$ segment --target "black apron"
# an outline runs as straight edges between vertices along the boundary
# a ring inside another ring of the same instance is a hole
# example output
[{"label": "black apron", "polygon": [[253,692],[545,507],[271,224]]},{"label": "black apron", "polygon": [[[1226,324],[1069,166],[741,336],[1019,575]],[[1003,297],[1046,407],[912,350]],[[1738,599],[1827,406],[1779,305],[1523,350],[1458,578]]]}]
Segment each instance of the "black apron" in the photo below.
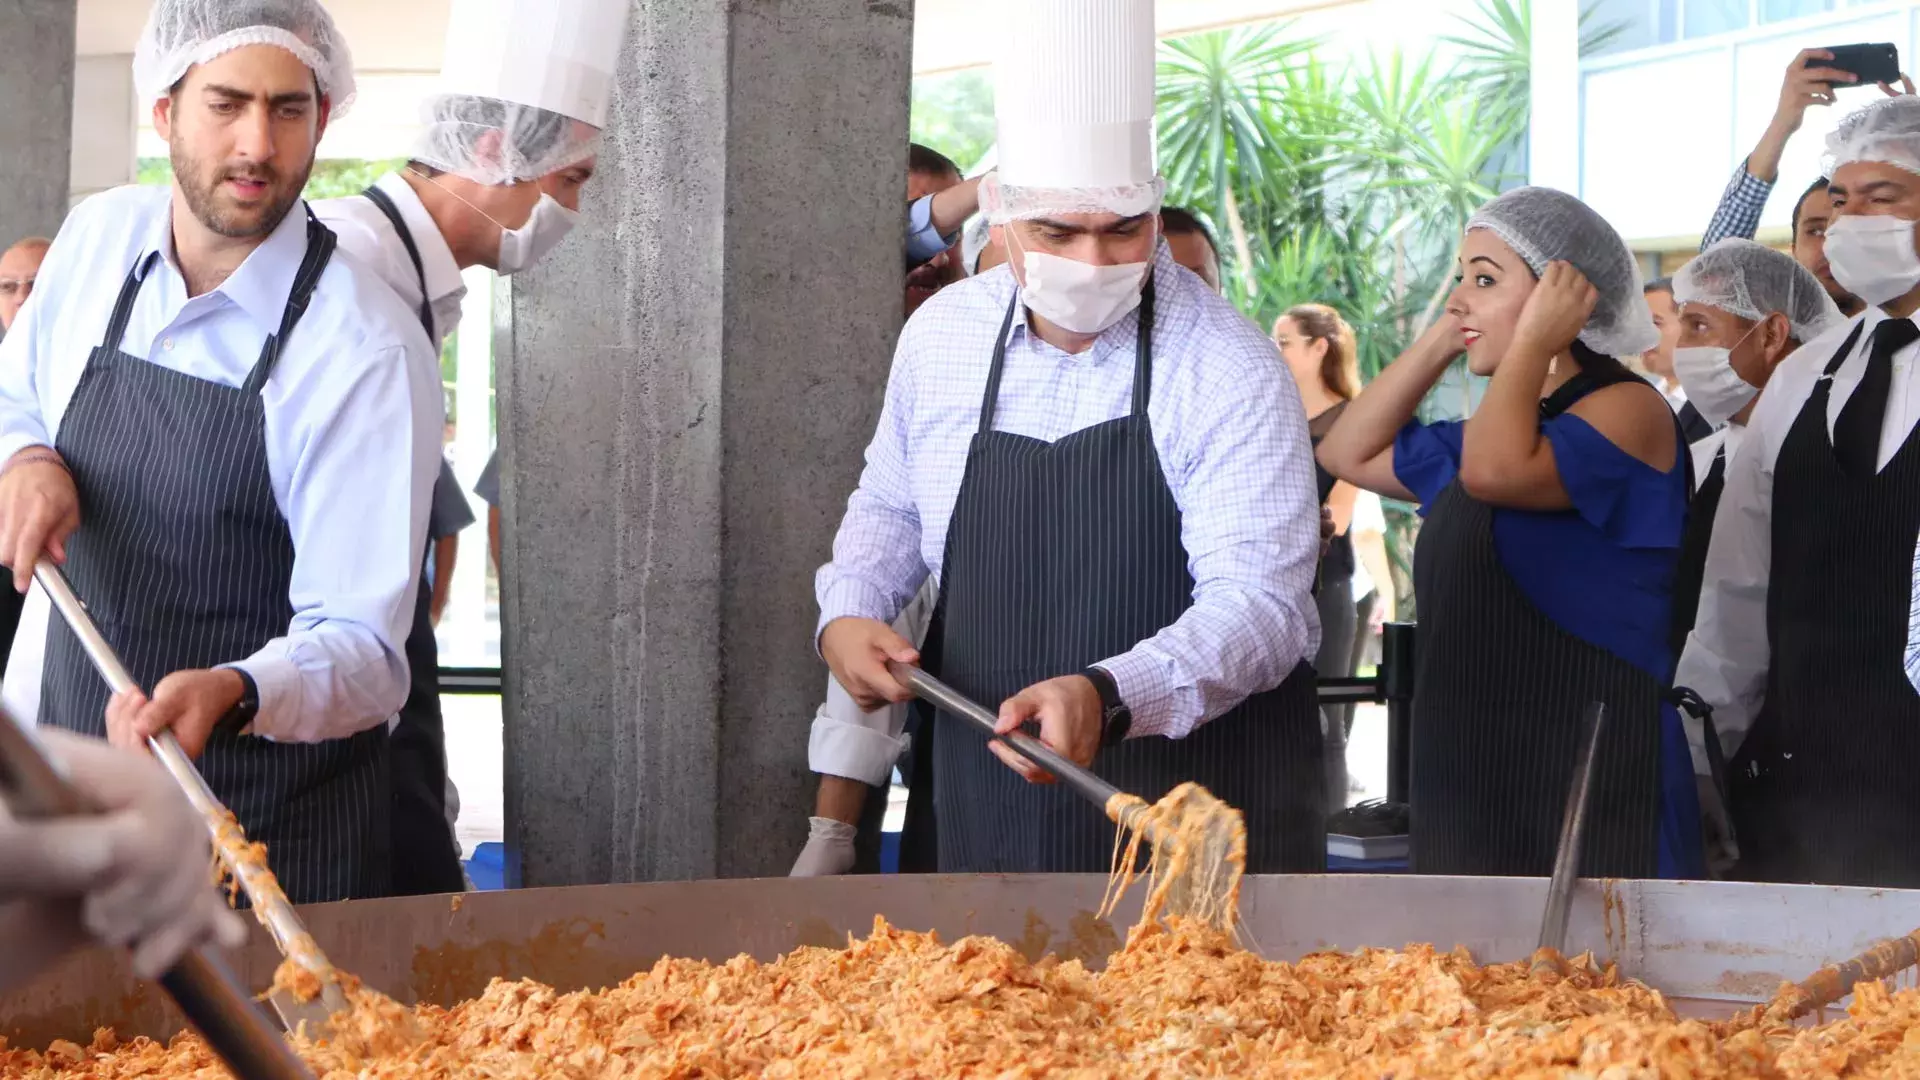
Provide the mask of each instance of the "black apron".
[{"label": "black apron", "polygon": [[[1658,869],[1662,685],[1641,669],[1561,628],[1531,603],[1501,565],[1493,540],[1493,508],[1467,494],[1456,478],[1433,504],[1416,541],[1414,573],[1420,628],[1410,753],[1411,869],[1424,874],[1543,876],[1551,871],[1587,702],[1605,703],[1608,717],[1598,752],[1581,876],[1652,878]],[[1577,376],[1541,405],[1543,418],[1555,417],[1595,388],[1635,377],[1622,372]]]},{"label": "black apron", "polygon": [[[947,533],[940,596],[923,660],[958,690],[991,709],[1026,687],[1125,652],[1177,620],[1192,603],[1193,584],[1181,538],[1181,514],[1163,476],[1148,420],[1154,292],[1150,282],[1140,304],[1132,412],[1049,443],[992,428],[1009,329],[1021,305],[1010,304],[993,356],[980,417]],[[1115,786],[1152,802],[1183,781],[1195,781],[1245,814],[1250,873],[1320,871],[1326,864],[1320,730],[1312,670],[1304,661],[1279,688],[1259,694],[1181,740],[1142,736],[1099,751],[1092,769]],[[967,721],[940,713],[931,728],[934,819],[940,872],[1106,872],[1113,856],[1115,828],[1101,811],[1060,785],[1031,785],[989,753],[984,735]]]},{"label": "black apron", "polygon": [[1683,536],[1673,587],[1670,641],[1671,656],[1679,658],[1696,620],[1699,600],[1705,577],[1705,566],[1718,505],[1724,490],[1726,458],[1724,442],[1713,459],[1708,475],[1691,498],[1687,526]]},{"label": "black apron", "polygon": [[[65,571],[107,640],[145,691],[176,670],[204,669],[245,658],[287,631],[293,614],[288,594],[296,550],[273,491],[264,434],[263,392],[283,343],[303,313],[334,248],[335,236],[309,215],[306,250],[277,333],[267,339],[243,387],[234,388],[171,370],[119,350],[137,293],[158,255],[153,253],[126,277],[102,344],[93,350],[61,423],[56,446],[71,469],[80,498],[82,523],[68,541]],[[251,840],[265,843],[270,867],[294,903],[383,896],[388,891],[387,730],[380,725],[353,736],[316,743],[282,743],[215,730],[197,765],[216,796],[231,809]],[[60,615],[49,618],[40,722],[91,736],[103,737],[109,690]]]},{"label": "black apron", "polygon": [[1730,764],[1730,810],[1742,855],[1736,875],[1749,880],[1908,888],[1920,887],[1920,788],[1912,769],[1920,757],[1920,701],[1904,672],[1916,532],[1920,532],[1920,439],[1911,434],[1878,475],[1860,477],[1843,470],[1834,452],[1827,422],[1831,379],[1862,335],[1858,325],[1814,387],[1784,439],[1773,473],[1772,564],[1766,615],[1770,654],[1764,705]]},{"label": "black apron", "polygon": [[[458,844],[449,826],[446,811],[447,767],[444,726],[439,695],[437,642],[431,617],[431,592],[423,572],[434,541],[430,536],[423,557],[413,622],[405,648],[411,674],[409,695],[390,738],[391,758],[392,895],[416,895],[463,891],[465,884]],[[386,216],[401,240],[416,270],[422,295],[419,316],[430,343],[438,344],[422,259],[397,206],[385,192],[370,186],[362,194]]]}]

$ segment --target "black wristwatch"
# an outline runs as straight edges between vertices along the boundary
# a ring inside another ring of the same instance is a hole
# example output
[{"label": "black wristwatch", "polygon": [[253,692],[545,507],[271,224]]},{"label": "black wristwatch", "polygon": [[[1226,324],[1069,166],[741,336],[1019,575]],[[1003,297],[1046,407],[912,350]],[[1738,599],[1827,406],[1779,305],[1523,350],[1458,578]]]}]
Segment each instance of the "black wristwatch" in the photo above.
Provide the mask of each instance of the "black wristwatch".
[{"label": "black wristwatch", "polygon": [[243,684],[243,690],[240,698],[216,726],[216,730],[239,734],[256,719],[260,705],[257,684],[250,674],[237,667],[227,668],[239,676]]},{"label": "black wristwatch", "polygon": [[1089,666],[1083,670],[1082,675],[1092,682],[1100,697],[1102,717],[1102,746],[1114,746],[1126,738],[1132,723],[1131,711],[1121,698],[1114,678],[1104,669],[1097,666]]}]

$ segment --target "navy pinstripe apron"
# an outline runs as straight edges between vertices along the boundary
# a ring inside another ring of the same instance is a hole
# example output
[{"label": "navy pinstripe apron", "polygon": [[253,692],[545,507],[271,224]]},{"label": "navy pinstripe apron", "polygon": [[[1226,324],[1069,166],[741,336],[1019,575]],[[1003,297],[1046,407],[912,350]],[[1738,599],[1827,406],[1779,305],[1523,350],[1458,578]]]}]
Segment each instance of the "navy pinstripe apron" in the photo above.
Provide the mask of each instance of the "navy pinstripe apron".
[{"label": "navy pinstripe apron", "polygon": [[[1154,292],[1150,282],[1141,299],[1131,413],[1049,442],[992,429],[1008,331],[1020,307],[1017,296],[1010,306],[993,355],[980,418],[947,534],[941,590],[927,662],[945,681],[990,708],[1035,682],[1070,674],[1131,649],[1177,620],[1193,603],[1179,510],[1163,474],[1148,420]],[[1185,780],[1198,782],[1246,815],[1249,872],[1319,871],[1326,865],[1321,733],[1311,667],[1303,662],[1279,688],[1257,695],[1181,740],[1146,735],[1100,750],[1092,770],[1121,789],[1154,801]],[[932,783],[938,868],[943,872],[1106,872],[1112,859],[1115,829],[1106,816],[1061,785],[1031,785],[989,753],[984,735],[968,722],[941,713],[933,725]]]},{"label": "navy pinstripe apron", "polygon": [[[1422,874],[1545,876],[1551,870],[1577,750],[1579,728],[1586,702],[1600,700],[1609,710],[1598,750],[1581,876],[1651,878],[1659,868],[1662,685],[1653,676],[1615,655],[1566,631],[1532,604],[1501,565],[1493,539],[1493,508],[1467,494],[1456,478],[1436,500],[1419,532],[1413,568],[1420,623],[1410,757],[1411,869]],[[1578,376],[1542,405],[1543,416],[1557,415],[1608,380]]]},{"label": "navy pinstripe apron", "polygon": [[1770,657],[1764,706],[1730,764],[1730,809],[1742,857],[1734,874],[1747,880],[1920,888],[1920,788],[1912,769],[1920,757],[1920,702],[1904,673],[1915,534],[1920,530],[1920,440],[1913,433],[1878,474],[1862,477],[1849,474],[1836,458],[1827,424],[1831,380],[1862,334],[1858,325],[1819,379],[1782,443],[1773,478],[1772,567],[1766,613]]},{"label": "navy pinstripe apron", "polygon": [[[154,252],[126,277],[102,344],[93,350],[60,426],[57,447],[73,473],[83,522],[67,543],[66,574],[134,678],[148,692],[167,674],[241,660],[286,632],[293,614],[288,594],[296,551],[274,495],[265,442],[262,391],[271,376],[282,343],[299,320],[334,249],[335,235],[308,215],[307,247],[277,333],[268,338],[243,386],[234,388],[161,367],[120,350],[135,298],[158,255]],[[197,766],[252,839],[267,844],[269,865],[294,903],[383,896],[388,889],[387,730],[381,725],[351,737],[316,743],[280,743],[216,728]],[[50,618],[40,722],[97,737],[104,736],[109,690],[58,613]]]},{"label": "navy pinstripe apron", "polygon": [[[434,540],[429,537],[422,559],[412,626],[405,647],[411,675],[409,694],[390,736],[392,895],[416,895],[463,891],[465,885],[457,843],[450,829],[446,814],[447,762],[444,724],[439,696],[437,642],[431,616],[432,591],[425,582],[424,568]],[[389,220],[407,252],[417,273],[422,297],[418,315],[431,343],[438,343],[422,260],[417,246],[396,205],[384,191],[370,186],[362,194]]]}]

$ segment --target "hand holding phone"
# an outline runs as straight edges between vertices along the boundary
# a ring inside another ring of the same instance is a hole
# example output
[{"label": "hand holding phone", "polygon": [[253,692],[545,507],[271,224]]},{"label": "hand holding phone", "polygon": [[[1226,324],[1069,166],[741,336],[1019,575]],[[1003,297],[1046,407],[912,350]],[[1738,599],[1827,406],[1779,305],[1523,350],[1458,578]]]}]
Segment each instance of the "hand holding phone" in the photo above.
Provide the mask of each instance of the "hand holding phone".
[{"label": "hand holding phone", "polygon": [[1901,71],[1897,47],[1891,43],[1835,45],[1810,52],[1825,52],[1826,58],[1817,64],[1822,68],[1852,75],[1851,85],[1879,84],[1888,89],[1903,78]]}]

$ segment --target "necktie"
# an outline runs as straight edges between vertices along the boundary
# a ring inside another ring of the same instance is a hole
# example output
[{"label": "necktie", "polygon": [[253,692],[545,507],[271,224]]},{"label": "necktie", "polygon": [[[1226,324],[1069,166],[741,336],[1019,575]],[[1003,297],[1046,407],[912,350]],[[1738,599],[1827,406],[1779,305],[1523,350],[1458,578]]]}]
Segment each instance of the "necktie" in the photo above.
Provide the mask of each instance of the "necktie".
[{"label": "necktie", "polygon": [[1875,475],[1881,433],[1891,385],[1893,354],[1920,339],[1920,327],[1907,318],[1889,318],[1881,323],[1872,336],[1869,357],[1862,379],[1842,408],[1834,429],[1834,444],[1836,455],[1843,469],[1853,476],[1864,477]]}]

